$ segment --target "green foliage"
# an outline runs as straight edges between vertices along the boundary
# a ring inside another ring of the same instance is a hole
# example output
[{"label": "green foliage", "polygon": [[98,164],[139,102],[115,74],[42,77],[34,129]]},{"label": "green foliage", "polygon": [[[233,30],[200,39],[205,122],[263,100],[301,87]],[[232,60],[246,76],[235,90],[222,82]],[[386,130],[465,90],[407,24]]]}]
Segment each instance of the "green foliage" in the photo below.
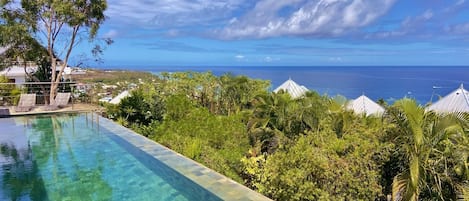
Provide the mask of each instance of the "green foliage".
[{"label": "green foliage", "polygon": [[368,128],[369,122],[356,118],[355,125],[352,132],[339,139],[331,129],[322,129],[321,131],[311,132],[299,137],[291,146],[278,150],[273,154],[243,159],[244,172],[247,176],[247,183],[260,192],[276,200],[373,200],[382,196],[382,188],[380,184],[380,166],[387,158],[386,152],[379,140],[379,131],[376,127]]},{"label": "green foliage", "polygon": [[[162,124],[151,130],[149,136],[156,141],[184,155],[202,163],[238,181],[241,180],[238,173],[241,165],[239,160],[244,154],[248,145],[248,141],[241,115],[225,116],[219,116],[211,114],[206,108],[201,108],[190,104],[186,104],[183,108],[178,108],[178,111],[186,115],[181,115],[176,117],[169,115]],[[166,103],[169,105],[180,103],[184,104],[189,102],[188,100],[182,100],[184,96],[169,97],[167,100],[176,100],[172,103]],[[167,112],[174,113],[174,110],[167,108]]]},{"label": "green foliage", "polygon": [[389,120],[395,124],[395,128],[389,130],[389,135],[394,136],[397,151],[404,157],[399,162],[405,168],[394,177],[392,188],[392,193],[394,198],[401,198],[405,200],[455,200],[460,196],[467,196],[465,191],[469,177],[467,165],[469,153],[469,143],[465,126],[459,119],[452,115],[439,115],[432,112],[427,112],[413,100],[407,99],[403,99],[396,102],[389,110]]},{"label": "green foliage", "polygon": [[389,196],[396,200],[452,200],[468,198],[469,188],[468,182],[469,174],[468,162],[469,152],[469,119],[467,115],[440,115],[428,112],[411,100],[403,99],[388,107],[384,117],[358,115],[344,109],[345,97],[328,98],[312,92],[299,99],[293,99],[286,93],[271,93],[266,90],[267,81],[253,80],[243,76],[224,75],[218,78],[211,73],[184,72],[180,73],[163,73],[153,83],[142,86],[118,106],[107,106],[107,112],[120,123],[168,147],[264,194],[276,200],[386,200]]},{"label": "green foliage", "polygon": [[278,148],[290,140],[294,140],[298,136],[308,131],[319,129],[320,120],[326,116],[327,107],[327,101],[316,93],[312,92],[307,94],[304,98],[294,100],[287,94],[280,93],[280,94],[273,93],[260,95],[252,102],[254,110],[252,115],[249,120],[248,129],[251,141],[251,145],[255,148],[254,150],[255,156],[260,152],[272,153]]},{"label": "green foliage", "polygon": [[[50,61],[51,75],[50,97],[50,102],[53,103],[58,86],[62,78],[62,74],[68,63],[72,51],[81,40],[79,38],[85,34],[90,42],[94,39],[100,26],[105,20],[104,12],[107,8],[107,4],[106,0],[76,1],[50,0],[21,0],[20,5],[22,6],[11,5],[12,1],[1,1],[2,8],[0,18],[0,35],[5,35],[5,39],[0,40],[0,45],[7,45],[14,54],[10,56],[13,60],[20,57],[25,61],[37,61],[45,57]],[[62,59],[57,58],[57,55],[63,55]],[[38,43],[42,41],[47,41],[42,44]]]},{"label": "green foliage", "polygon": [[130,96],[122,99],[118,106],[110,104],[106,104],[108,116],[114,119],[118,119],[121,124],[126,126],[134,124],[143,125],[147,125],[154,121],[161,121],[163,118],[164,108],[163,103],[157,95],[155,94],[156,92],[144,87],[139,88],[139,89],[132,91]]},{"label": "green foliage", "polygon": [[229,74],[218,77],[209,72],[205,73],[185,72],[176,72],[171,74],[167,73],[161,73],[162,82],[157,86],[158,90],[164,92],[166,96],[173,95],[181,95],[188,96],[191,101],[203,107],[209,108],[210,113],[227,115],[236,114],[251,107],[252,101],[257,95],[266,93],[268,82],[261,80],[257,80],[249,79],[245,76],[234,76]]},{"label": "green foliage", "polygon": [[98,83],[111,84],[126,83],[124,82],[131,83],[138,83],[143,82],[147,83],[158,82],[159,80],[157,76],[149,72],[131,71],[111,71],[91,70],[87,70],[86,76],[77,76],[76,80],[87,83]]},{"label": "green foliage", "polygon": [[[2,98],[2,100],[0,100],[0,103],[2,103],[2,105],[16,105],[19,99],[19,96],[21,92],[19,88],[15,87],[17,86],[13,84],[12,83],[8,84],[9,82],[8,78],[4,76],[0,76],[0,89],[0,95]],[[5,83],[3,84],[1,84],[1,83]]]},{"label": "green foliage", "polygon": [[177,121],[181,119],[186,116],[186,112],[191,110],[190,109],[194,107],[194,105],[188,98],[183,95],[173,95],[166,99],[166,107],[165,120],[173,121]]}]

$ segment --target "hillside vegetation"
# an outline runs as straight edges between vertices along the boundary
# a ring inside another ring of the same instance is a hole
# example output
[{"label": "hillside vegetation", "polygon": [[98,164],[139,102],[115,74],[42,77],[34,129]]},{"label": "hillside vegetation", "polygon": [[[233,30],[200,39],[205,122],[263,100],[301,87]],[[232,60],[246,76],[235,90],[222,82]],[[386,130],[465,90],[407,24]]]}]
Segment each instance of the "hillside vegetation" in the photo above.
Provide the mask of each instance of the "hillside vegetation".
[{"label": "hillside vegetation", "polygon": [[142,85],[117,106],[107,105],[107,115],[123,125],[219,172],[275,200],[388,200],[447,200],[468,199],[468,179],[469,129],[467,116],[463,114],[442,116],[426,111],[413,100],[402,99],[387,107],[387,113],[382,117],[362,116],[346,110],[334,99],[310,92],[300,99],[292,99],[287,93],[271,93],[268,89],[270,85],[269,81],[251,79],[244,76],[225,75],[217,77],[210,73],[164,73],[153,82]]}]

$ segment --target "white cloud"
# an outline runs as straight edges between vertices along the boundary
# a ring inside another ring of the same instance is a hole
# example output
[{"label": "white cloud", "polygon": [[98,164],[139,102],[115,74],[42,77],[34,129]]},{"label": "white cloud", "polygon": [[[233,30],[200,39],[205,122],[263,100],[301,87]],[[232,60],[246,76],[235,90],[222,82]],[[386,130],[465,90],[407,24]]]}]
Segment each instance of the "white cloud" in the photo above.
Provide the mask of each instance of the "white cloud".
[{"label": "white cloud", "polygon": [[235,58],[240,59],[244,59],[246,57],[243,55],[236,55]]},{"label": "white cloud", "polygon": [[112,39],[118,36],[118,32],[116,30],[112,29],[110,30],[104,34],[103,35],[104,38],[110,38]]},{"label": "white cloud", "polygon": [[467,4],[466,0],[460,0],[455,3],[444,9],[443,8],[443,12],[444,12],[451,15],[451,14],[455,14],[464,10],[468,6],[465,4]]},{"label": "white cloud", "polygon": [[424,20],[429,20],[433,17],[433,13],[432,10],[426,10],[420,17]]},{"label": "white cloud", "polygon": [[171,37],[176,37],[180,35],[180,31],[175,29],[171,29],[166,32],[166,36]]},{"label": "white cloud", "polygon": [[332,62],[336,62],[339,63],[343,61],[342,57],[329,57],[329,59],[328,60]]},{"label": "white cloud", "polygon": [[268,56],[267,56],[263,58],[262,61],[268,63],[275,62],[276,61],[280,61],[280,58],[275,58]]},{"label": "white cloud", "polygon": [[293,0],[260,0],[252,10],[223,29],[216,32],[220,37],[227,39],[244,38],[263,38],[287,35],[294,35],[335,36],[340,35],[348,31],[368,25],[386,13],[392,6],[396,0],[319,0],[315,1]]},{"label": "white cloud", "polygon": [[241,6],[246,0],[199,0],[195,1],[191,0],[160,0],[156,1],[142,0],[109,0],[108,4],[109,6],[106,15],[110,17],[110,20],[126,25],[130,24],[148,28],[181,27],[191,25],[204,25],[212,23],[214,21],[224,20],[228,21],[232,16],[229,15]]},{"label": "white cloud", "polygon": [[244,55],[236,55],[235,57],[236,61],[244,61],[246,59]]},{"label": "white cloud", "polygon": [[366,39],[379,39],[396,38],[404,36],[411,34],[420,33],[420,34],[425,33],[427,23],[431,22],[431,20],[436,17],[435,16],[434,12],[430,9],[426,10],[426,11],[419,15],[406,17],[395,30],[387,31],[380,31],[366,34],[364,37]]},{"label": "white cloud", "polygon": [[424,13],[418,16],[412,17],[408,17],[401,23],[402,27],[412,28],[416,28],[416,27],[421,25],[432,19],[434,15],[432,11],[433,10],[426,10]]},{"label": "white cloud", "polygon": [[451,26],[446,27],[445,30],[448,33],[462,35],[469,34],[469,23],[461,23],[463,24],[459,24]]}]

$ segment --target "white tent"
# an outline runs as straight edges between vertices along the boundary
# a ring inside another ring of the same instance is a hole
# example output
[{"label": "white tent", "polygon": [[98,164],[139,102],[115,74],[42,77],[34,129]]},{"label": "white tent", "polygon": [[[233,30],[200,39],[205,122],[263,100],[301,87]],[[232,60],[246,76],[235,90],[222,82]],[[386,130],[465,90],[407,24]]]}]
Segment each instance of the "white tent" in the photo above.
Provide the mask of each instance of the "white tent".
[{"label": "white tent", "polygon": [[110,99],[109,103],[114,104],[119,104],[123,98],[130,96],[130,95],[129,91],[126,90],[122,92],[115,97],[111,100]]},{"label": "white tent", "polygon": [[468,91],[464,89],[463,84],[461,84],[460,88],[459,88],[447,95],[428,107],[427,108],[426,110],[429,111],[429,110],[434,111],[438,113],[469,112],[469,93]]},{"label": "white tent", "polygon": [[299,85],[290,78],[291,79],[289,79],[274,90],[275,93],[280,92],[278,91],[282,90],[288,93],[289,93],[292,98],[298,98],[302,96],[307,92],[309,91],[305,86],[301,86]]},{"label": "white tent", "polygon": [[384,108],[364,95],[361,96],[348,102],[346,106],[346,109],[352,110],[356,113],[358,114],[373,115],[378,115],[378,116],[383,114],[385,110]]}]

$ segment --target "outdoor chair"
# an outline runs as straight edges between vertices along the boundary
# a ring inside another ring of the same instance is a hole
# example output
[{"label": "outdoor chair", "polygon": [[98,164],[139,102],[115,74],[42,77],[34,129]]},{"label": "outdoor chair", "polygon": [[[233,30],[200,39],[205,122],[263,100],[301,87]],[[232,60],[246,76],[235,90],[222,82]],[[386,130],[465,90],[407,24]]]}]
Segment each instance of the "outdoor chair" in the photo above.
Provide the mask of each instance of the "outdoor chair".
[{"label": "outdoor chair", "polygon": [[36,104],[36,94],[21,94],[19,102],[16,108],[15,109],[16,112],[27,112],[31,110]]},{"label": "outdoor chair", "polygon": [[60,108],[60,107],[64,107],[67,106],[71,96],[71,93],[57,93],[56,97],[55,98],[55,103],[54,105]]},{"label": "outdoor chair", "polygon": [[49,111],[56,110],[63,107],[67,106],[70,98],[71,97],[71,93],[62,93],[58,92],[54,100],[54,103],[49,105],[44,108],[44,110]]}]

